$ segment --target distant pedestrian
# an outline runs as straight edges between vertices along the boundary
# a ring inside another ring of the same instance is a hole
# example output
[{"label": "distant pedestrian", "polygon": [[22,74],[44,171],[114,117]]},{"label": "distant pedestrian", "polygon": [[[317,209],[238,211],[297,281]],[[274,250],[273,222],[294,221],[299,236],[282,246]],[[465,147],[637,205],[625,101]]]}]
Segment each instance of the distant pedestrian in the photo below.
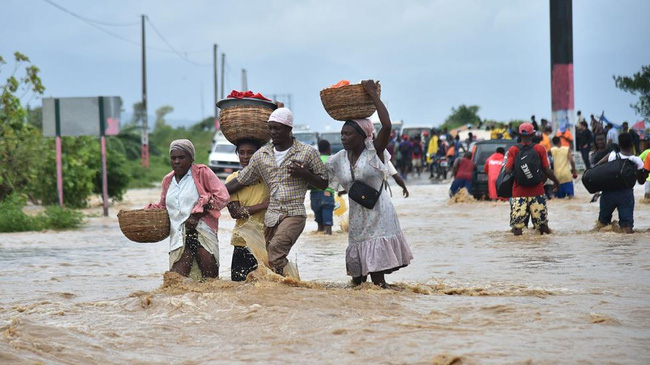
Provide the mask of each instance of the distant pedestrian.
[{"label": "distant pedestrian", "polygon": [[420,176],[422,168],[422,162],[424,150],[423,146],[421,142],[421,138],[418,134],[413,138],[413,142],[411,148],[411,163],[413,167],[417,173],[418,177]]},{"label": "distant pedestrian", "polygon": [[496,183],[497,178],[500,172],[504,161],[505,155],[505,149],[502,147],[498,147],[495,153],[488,157],[484,166],[484,171],[488,177],[488,188],[489,196],[490,200],[496,200],[500,198],[497,196]]},{"label": "distant pedestrian", "polygon": [[573,198],[574,192],[573,179],[577,178],[577,173],[571,150],[567,147],[561,145],[560,137],[553,137],[552,141],[554,146],[551,149],[551,153],[553,160],[553,171],[560,184],[559,190],[555,193],[555,197],[560,198]]},{"label": "distant pedestrian", "polygon": [[556,137],[559,137],[561,141],[561,145],[570,148],[572,148],[573,138],[572,134],[568,125],[567,125],[560,127],[560,128],[556,134]]},{"label": "distant pedestrian", "polygon": [[466,188],[467,192],[471,193],[473,173],[474,169],[474,164],[472,160],[472,152],[466,152],[462,158],[458,158],[454,163],[452,169],[452,175],[454,178],[450,188],[450,196],[456,195],[461,188]]},{"label": "distant pedestrian", "polygon": [[[322,232],[326,235],[332,235],[333,217],[333,213],[335,204],[334,197],[336,192],[332,188],[328,187],[325,189],[312,188],[310,195],[310,202],[311,208],[314,213],[315,220],[317,224],[317,232]],[[318,142],[318,148],[322,162],[325,163],[331,154],[331,146],[329,141],[323,139]]]},{"label": "distant pedestrian", "polygon": [[588,128],[586,121],[583,120],[578,123],[578,130],[576,138],[577,147],[581,154],[583,160],[585,164],[586,169],[590,169],[591,165],[589,158],[589,154],[591,150],[592,146],[592,142],[593,138],[591,133]]}]

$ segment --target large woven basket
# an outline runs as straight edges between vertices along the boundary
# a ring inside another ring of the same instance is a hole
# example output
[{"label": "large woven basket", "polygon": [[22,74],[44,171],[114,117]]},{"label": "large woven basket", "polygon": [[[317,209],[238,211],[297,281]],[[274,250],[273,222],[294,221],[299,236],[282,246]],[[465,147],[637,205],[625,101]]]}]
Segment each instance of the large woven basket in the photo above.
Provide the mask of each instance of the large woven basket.
[{"label": "large woven basket", "polygon": [[[361,84],[352,84],[340,87],[324,89],[320,93],[321,101],[328,114],[335,120],[344,121],[352,119],[360,119],[370,117],[376,110],[374,103]],[[377,83],[377,93],[380,94],[382,88]]]},{"label": "large woven basket", "polygon": [[239,139],[255,139],[265,143],[270,139],[267,122],[273,110],[265,106],[253,105],[239,105],[222,109],[220,113],[220,120],[221,130],[226,138],[235,145]]},{"label": "large woven basket", "polygon": [[137,210],[120,210],[118,217],[120,228],[123,234],[129,239],[136,242],[140,242],[144,243],[161,241],[169,236],[170,228],[170,223],[169,216],[166,210],[154,209],[151,210],[139,209]]}]

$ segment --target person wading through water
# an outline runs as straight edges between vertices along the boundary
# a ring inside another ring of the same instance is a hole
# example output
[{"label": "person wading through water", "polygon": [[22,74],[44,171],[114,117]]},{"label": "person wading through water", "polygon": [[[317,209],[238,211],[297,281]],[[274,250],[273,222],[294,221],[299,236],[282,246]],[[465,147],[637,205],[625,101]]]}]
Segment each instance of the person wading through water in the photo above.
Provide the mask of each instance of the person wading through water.
[{"label": "person wading through water", "polygon": [[262,179],[270,190],[270,202],[264,219],[266,244],[270,268],[280,275],[284,275],[284,269],[288,262],[287,255],[304,229],[307,215],[304,204],[306,193],[310,185],[320,189],[327,189],[328,183],[324,165],[316,149],[299,141],[292,135],[293,123],[293,113],[286,107],[275,109],[269,118],[268,125],[272,141],[259,149],[251,158],[248,166],[239,172],[239,176],[226,184],[229,193],[233,194],[247,186],[256,183]]}]

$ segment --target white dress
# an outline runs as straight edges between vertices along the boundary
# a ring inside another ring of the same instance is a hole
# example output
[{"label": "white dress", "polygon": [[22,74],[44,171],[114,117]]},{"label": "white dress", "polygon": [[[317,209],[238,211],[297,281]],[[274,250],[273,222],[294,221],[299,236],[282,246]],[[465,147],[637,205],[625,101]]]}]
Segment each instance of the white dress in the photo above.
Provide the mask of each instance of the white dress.
[{"label": "white dress", "polygon": [[[356,277],[364,276],[369,273],[376,272],[388,273],[408,265],[413,257],[411,251],[401,230],[397,215],[388,192],[383,190],[377,203],[373,209],[367,209],[350,199],[349,224],[349,243],[346,252],[346,265],[349,276]],[[388,170],[378,157],[375,150],[366,148],[356,162],[354,169],[355,179],[363,181],[378,190],[388,175]],[[330,181],[337,181],[347,192],[353,184],[347,150],[341,150],[327,160],[326,165]]]}]

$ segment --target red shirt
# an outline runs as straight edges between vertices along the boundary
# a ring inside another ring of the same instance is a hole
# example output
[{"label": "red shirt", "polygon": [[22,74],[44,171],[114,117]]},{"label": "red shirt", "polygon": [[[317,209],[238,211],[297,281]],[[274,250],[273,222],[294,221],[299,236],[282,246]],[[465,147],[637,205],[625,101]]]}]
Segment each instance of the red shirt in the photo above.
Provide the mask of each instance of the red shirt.
[{"label": "red shirt", "polygon": [[[515,179],[513,186],[513,197],[528,197],[544,195],[544,182],[540,182],[537,186],[527,187],[519,186]],[[547,156],[547,152],[545,148],[539,144],[534,144],[533,146],[534,150],[538,153],[541,163],[543,169],[551,167]],[[516,155],[520,152],[518,145],[514,145],[507,151],[507,160],[506,169],[513,169]]]},{"label": "red shirt", "polygon": [[473,176],[473,174],[474,164],[472,160],[463,157],[460,161],[457,172],[455,178],[457,179],[461,179],[472,180]]}]

